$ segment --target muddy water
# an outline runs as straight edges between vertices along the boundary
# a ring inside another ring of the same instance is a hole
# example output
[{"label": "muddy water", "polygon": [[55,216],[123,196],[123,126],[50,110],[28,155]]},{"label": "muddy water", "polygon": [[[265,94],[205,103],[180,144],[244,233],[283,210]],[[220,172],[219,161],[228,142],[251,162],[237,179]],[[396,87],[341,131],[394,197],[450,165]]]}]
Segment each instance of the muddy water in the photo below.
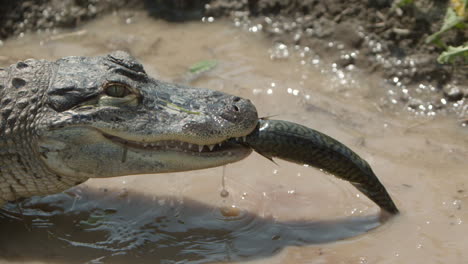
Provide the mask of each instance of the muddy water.
[{"label": "muddy water", "polygon": [[[443,117],[413,117],[402,111],[389,111],[379,104],[385,93],[384,83],[351,69],[340,71],[308,55],[311,51],[306,49],[277,46],[273,49],[271,42],[254,33],[235,28],[226,22],[182,24],[170,24],[148,18],[143,14],[137,13],[130,17],[110,15],[72,32],[43,33],[6,41],[0,48],[0,64],[4,66],[29,57],[52,59],[70,55],[98,55],[117,49],[127,50],[141,60],[150,74],[163,80],[188,82],[192,85],[215,89],[249,98],[255,103],[261,115],[297,122],[327,133],[351,147],[369,162],[400,208],[402,215],[383,223],[379,222],[379,209],[347,183],[315,170],[279,161],[277,166],[255,153],[241,162],[225,167],[191,172],[91,180],[65,193],[27,200],[20,207],[9,203],[0,213],[0,263],[208,263],[229,262],[250,263],[468,263],[468,231],[468,179],[466,162],[468,155],[468,134]],[[188,66],[206,59],[218,60],[217,67],[196,79],[186,74]],[[229,196],[220,197],[222,174]]]}]

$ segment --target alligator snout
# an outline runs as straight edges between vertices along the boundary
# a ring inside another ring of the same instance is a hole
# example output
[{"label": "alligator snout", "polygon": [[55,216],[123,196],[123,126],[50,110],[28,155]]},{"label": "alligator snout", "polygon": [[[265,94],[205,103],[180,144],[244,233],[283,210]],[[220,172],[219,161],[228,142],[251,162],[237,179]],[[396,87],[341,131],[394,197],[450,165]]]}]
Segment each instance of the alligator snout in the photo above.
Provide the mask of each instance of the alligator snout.
[{"label": "alligator snout", "polygon": [[246,99],[236,96],[230,96],[226,101],[226,106],[224,111],[219,115],[224,119],[230,122],[242,122],[245,118],[249,123],[249,120],[257,119],[257,113],[255,107],[250,100]]},{"label": "alligator snout", "polygon": [[[184,87],[178,87],[178,89],[172,89],[172,94],[170,98],[170,103],[179,105],[178,107],[184,108],[183,113],[172,117],[179,119],[178,124],[182,124],[182,129],[181,134],[191,138],[197,142],[193,143],[215,144],[233,137],[242,137],[248,135],[256,127],[258,120],[257,110],[251,101],[247,99],[217,91],[205,89]],[[190,99],[183,101],[181,99],[185,93],[191,94]],[[175,94],[181,95],[176,97]]]}]

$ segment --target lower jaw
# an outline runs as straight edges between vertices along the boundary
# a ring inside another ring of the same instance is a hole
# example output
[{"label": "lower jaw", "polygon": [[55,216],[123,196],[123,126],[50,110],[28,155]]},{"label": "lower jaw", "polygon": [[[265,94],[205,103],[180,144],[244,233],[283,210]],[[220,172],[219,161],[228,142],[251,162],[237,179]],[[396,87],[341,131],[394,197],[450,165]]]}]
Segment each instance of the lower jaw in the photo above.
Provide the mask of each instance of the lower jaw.
[{"label": "lower jaw", "polygon": [[[215,159],[223,159],[230,160],[232,159],[237,160],[242,159],[248,156],[253,150],[249,148],[239,147],[236,148],[228,149],[222,151],[208,152],[200,152],[180,150],[173,150],[169,149],[165,150],[158,150],[157,152],[161,155],[167,154],[176,157],[180,157],[180,159],[188,158],[192,158],[197,160],[201,160],[206,159],[206,160]],[[143,150],[143,152],[148,154],[153,153],[150,151]],[[136,153],[141,152],[138,150],[134,150]]]},{"label": "lower jaw", "polygon": [[[157,152],[143,151],[135,149],[128,149],[126,154],[124,150],[122,158],[123,163],[133,163],[133,166],[140,162],[147,163],[152,163],[160,164],[159,170],[155,173],[178,172],[196,170],[222,166],[239,161],[249,156],[252,151],[251,149],[242,147],[235,147],[235,148],[214,152],[189,152],[169,150],[162,150]],[[126,165],[122,164],[120,165],[124,166]],[[152,173],[149,170],[148,173]]]}]

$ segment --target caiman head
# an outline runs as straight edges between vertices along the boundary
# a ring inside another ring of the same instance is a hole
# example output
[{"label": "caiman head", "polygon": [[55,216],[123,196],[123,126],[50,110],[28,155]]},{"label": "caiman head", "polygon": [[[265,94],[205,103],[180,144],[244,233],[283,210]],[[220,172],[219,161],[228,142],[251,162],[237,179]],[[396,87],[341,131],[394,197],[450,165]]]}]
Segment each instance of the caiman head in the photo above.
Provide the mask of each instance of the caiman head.
[{"label": "caiman head", "polygon": [[238,161],[250,154],[251,150],[233,142],[232,137],[241,140],[255,128],[258,118],[256,110],[250,101],[239,97],[212,90],[188,87],[155,80],[146,74],[141,64],[125,52],[115,52],[104,57],[67,57],[56,61],[54,75],[45,94],[47,111],[43,111],[39,120],[37,148],[43,162],[56,174],[69,177],[92,178],[151,173],[186,171],[218,166]]}]

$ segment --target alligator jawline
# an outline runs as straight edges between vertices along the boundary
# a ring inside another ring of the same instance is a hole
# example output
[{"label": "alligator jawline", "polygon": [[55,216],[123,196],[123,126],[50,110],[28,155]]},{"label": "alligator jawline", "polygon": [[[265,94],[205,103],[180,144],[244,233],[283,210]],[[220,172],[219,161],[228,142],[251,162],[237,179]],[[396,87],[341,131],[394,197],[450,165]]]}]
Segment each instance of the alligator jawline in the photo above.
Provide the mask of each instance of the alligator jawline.
[{"label": "alligator jawline", "polygon": [[165,140],[153,142],[140,142],[127,140],[119,137],[103,133],[104,137],[111,141],[131,148],[152,151],[175,151],[197,153],[213,153],[227,151],[237,148],[241,147],[241,144],[236,144],[233,142],[238,142],[245,141],[245,137],[237,138],[233,139],[229,139],[216,144],[208,145],[202,145],[194,144],[186,142],[174,140]]}]

